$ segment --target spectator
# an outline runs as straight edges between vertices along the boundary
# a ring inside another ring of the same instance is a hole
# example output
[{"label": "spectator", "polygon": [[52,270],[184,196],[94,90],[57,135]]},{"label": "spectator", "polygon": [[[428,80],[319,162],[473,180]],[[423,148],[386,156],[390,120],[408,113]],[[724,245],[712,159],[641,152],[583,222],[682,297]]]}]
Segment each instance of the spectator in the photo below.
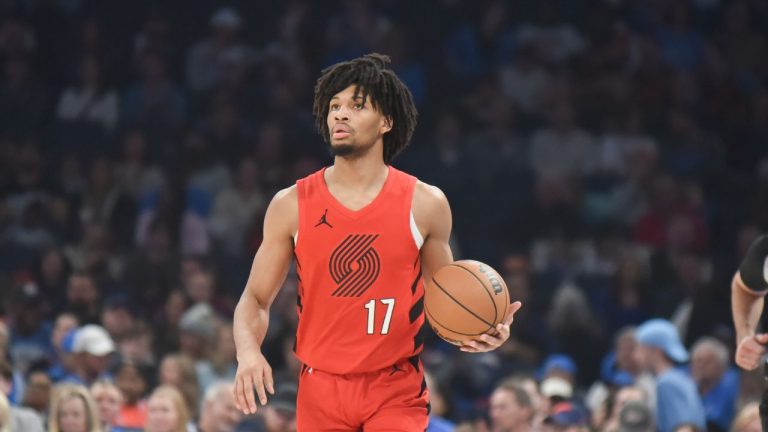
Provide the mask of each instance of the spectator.
[{"label": "spectator", "polygon": [[233,432],[243,417],[242,413],[235,407],[233,392],[234,381],[217,381],[209,386],[206,391],[204,396],[200,415],[199,428],[199,432]]},{"label": "spectator", "polygon": [[111,132],[117,124],[119,103],[117,94],[114,90],[107,87],[106,79],[101,61],[94,57],[84,57],[80,64],[77,84],[71,86],[66,89],[59,100],[56,115],[59,120],[72,123],[79,122],[82,126],[86,126],[90,123],[101,128],[106,132]]},{"label": "spectator", "polygon": [[76,383],[86,385],[92,385],[97,379],[108,377],[108,370],[110,357],[115,351],[115,346],[112,339],[103,327],[93,324],[89,324],[78,329],[75,335],[74,344],[74,351],[78,356],[78,361],[76,365],[76,375],[72,381]]},{"label": "spectator", "polygon": [[296,413],[297,387],[296,383],[288,382],[283,382],[276,387],[275,393],[269,400],[268,404],[264,407],[263,412],[267,432],[296,432],[297,428],[296,423]]},{"label": "spectator", "polygon": [[[196,369],[201,389],[208,389],[213,382],[220,381],[230,381],[234,380],[237,368],[236,353],[231,323],[221,323],[217,328],[217,335],[214,348],[209,361],[198,362]],[[290,356],[294,353],[291,351]]]},{"label": "spectator", "polygon": [[69,278],[66,295],[66,307],[67,311],[73,314],[81,324],[94,324],[99,322],[99,313],[102,294],[100,288],[91,274],[81,271],[72,274]]},{"label": "spectator", "polygon": [[649,407],[642,402],[632,401],[623,406],[619,413],[618,431],[627,432],[653,432],[655,429],[653,415]]},{"label": "spectator", "polygon": [[143,428],[146,422],[147,416],[147,407],[144,398],[145,394],[150,387],[149,386],[146,369],[138,364],[130,361],[121,361],[114,370],[115,384],[121,393],[123,398],[123,402],[116,420],[114,426],[119,427],[126,430]]},{"label": "spectator", "polygon": [[705,337],[698,340],[691,349],[691,361],[690,370],[691,376],[697,385],[703,403],[707,421],[707,431],[727,431],[735,414],[735,404],[739,393],[738,380],[738,372],[730,367],[730,353],[725,344],[712,337]]},{"label": "spectator", "polygon": [[51,336],[52,330],[50,323],[45,320],[45,300],[42,296],[36,284],[31,281],[22,285],[12,311],[10,331],[10,343],[8,349],[9,356],[15,366],[21,373],[25,373],[33,362],[46,359],[52,354]]},{"label": "spectator", "polygon": [[181,393],[174,387],[164,385],[155,389],[149,398],[147,405],[147,420],[145,432],[187,432],[189,423],[191,418],[188,407]]},{"label": "spectator", "polygon": [[217,319],[211,307],[206,303],[198,303],[184,313],[179,323],[180,337],[180,351],[195,361],[200,361],[207,360],[212,348],[211,343],[215,341],[217,328],[216,324]]},{"label": "spectator", "polygon": [[677,331],[669,321],[661,319],[652,319],[639,326],[636,332],[638,344],[635,351],[635,355],[641,368],[650,372],[655,376],[657,387],[656,393],[657,403],[656,409],[657,419],[657,427],[660,432],[672,432],[685,425],[693,425],[700,430],[704,430],[706,423],[704,408],[694,382],[686,375],[675,368],[676,364],[682,363],[688,360],[688,353],[680,341]]},{"label": "spectator", "polygon": [[201,391],[197,379],[194,360],[182,354],[169,354],[161,361],[159,371],[159,383],[164,386],[168,386],[176,388],[182,395],[188,411],[193,418],[195,417],[196,409],[199,403]]},{"label": "spectator", "polygon": [[116,428],[112,427],[118,422],[121,408],[123,404],[123,397],[118,387],[113,382],[101,380],[95,382],[90,389],[91,394],[98,409],[100,419],[102,423],[102,427],[105,432],[114,432]]},{"label": "spectator", "polygon": [[103,432],[102,425],[97,406],[87,388],[79,385],[71,384],[59,384],[54,390],[48,424],[48,428],[49,432]]},{"label": "spectator", "polygon": [[490,414],[492,429],[495,432],[525,432],[533,430],[533,422],[535,411],[533,404],[527,392],[522,388],[516,385],[509,383],[505,383],[496,388],[493,393],[490,400]]},{"label": "spectator", "polygon": [[587,411],[571,402],[561,402],[552,407],[548,416],[544,419],[541,430],[544,432],[554,432],[558,431],[569,432],[588,432],[590,424],[590,417]]},{"label": "spectator", "polygon": [[209,37],[197,43],[189,50],[186,63],[186,78],[188,86],[195,92],[199,93],[208,91],[214,88],[221,80],[227,53],[234,49],[242,50],[249,56],[253,54],[247,47],[238,41],[238,35],[242,25],[242,17],[236,10],[230,7],[222,7],[213,14],[209,22],[211,33]]},{"label": "spectator", "polygon": [[430,393],[430,403],[431,409],[429,419],[429,425],[426,432],[448,432],[452,431],[455,425],[444,417],[449,411],[450,407],[446,393],[441,388],[430,373],[425,371],[425,381]]},{"label": "spectator", "polygon": [[48,414],[53,383],[48,373],[46,362],[41,362],[40,364],[34,365],[27,375],[24,390],[23,402],[22,405],[32,410],[42,419]]},{"label": "spectator", "polygon": [[[43,422],[39,416],[33,411],[29,409],[11,405],[9,413],[10,431],[44,432]],[[12,389],[13,370],[10,364],[6,362],[4,358],[0,358],[0,396],[1,394],[7,401]]]}]

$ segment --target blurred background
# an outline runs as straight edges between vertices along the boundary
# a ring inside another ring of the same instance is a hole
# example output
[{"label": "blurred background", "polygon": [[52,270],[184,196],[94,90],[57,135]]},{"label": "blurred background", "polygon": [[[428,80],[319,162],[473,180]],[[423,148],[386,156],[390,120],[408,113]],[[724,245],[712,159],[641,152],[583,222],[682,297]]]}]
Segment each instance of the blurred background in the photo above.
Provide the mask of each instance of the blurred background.
[{"label": "blurred background", "polygon": [[[175,402],[178,417],[199,430],[236,430],[292,430],[297,364],[291,353],[295,323],[296,277],[290,273],[274,306],[264,352],[285,387],[276,404],[253,418],[241,419],[221,382],[233,379],[236,367],[230,320],[261,238],[264,209],[275,191],[333,161],[314,129],[311,111],[314,84],[323,67],[373,51],[390,55],[395,71],[411,90],[421,115],[412,144],[393,164],[444,190],[453,208],[455,257],[483,260],[502,272],[514,298],[525,305],[516,317],[510,342],[494,353],[463,354],[430,332],[422,357],[433,383],[434,430],[512,430],[502,424],[552,424],[552,403],[568,401],[590,413],[594,430],[618,430],[617,394],[626,386],[636,386],[642,374],[633,355],[632,327],[656,316],[672,321],[688,349],[703,338],[715,347],[703,366],[683,365],[704,399],[710,430],[728,430],[737,411],[759,395],[762,378],[733,369],[729,282],[750,242],[768,226],[768,6],[764,0],[456,0],[238,1],[0,0],[0,354],[0,383],[16,416],[57,424],[59,410],[78,386],[51,391],[62,382],[93,386],[85,395],[97,397],[95,414],[113,430],[161,430],[147,425],[147,398]],[[488,400],[498,386],[529,389],[528,400],[500,408]],[[654,412],[653,394],[640,394],[642,399]]]}]

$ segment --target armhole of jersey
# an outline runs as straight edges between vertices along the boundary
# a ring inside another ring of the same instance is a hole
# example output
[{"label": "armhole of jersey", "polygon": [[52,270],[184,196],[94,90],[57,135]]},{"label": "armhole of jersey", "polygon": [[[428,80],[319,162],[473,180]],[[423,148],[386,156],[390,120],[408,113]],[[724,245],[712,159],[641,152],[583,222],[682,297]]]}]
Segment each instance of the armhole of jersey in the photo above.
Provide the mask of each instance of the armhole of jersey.
[{"label": "armhole of jersey", "polygon": [[413,214],[413,210],[411,208],[410,213],[410,227],[411,231],[416,247],[420,250],[423,245],[424,241],[423,237],[419,230],[417,225]]},{"label": "armhole of jersey", "polygon": [[294,248],[297,244],[299,232],[297,228],[297,231],[293,234],[294,246]]},{"label": "armhole of jersey", "polygon": [[768,294],[768,290],[755,291],[750,288],[744,283],[742,278],[742,283],[736,283],[737,288],[741,289],[743,291],[756,297],[764,297]]}]

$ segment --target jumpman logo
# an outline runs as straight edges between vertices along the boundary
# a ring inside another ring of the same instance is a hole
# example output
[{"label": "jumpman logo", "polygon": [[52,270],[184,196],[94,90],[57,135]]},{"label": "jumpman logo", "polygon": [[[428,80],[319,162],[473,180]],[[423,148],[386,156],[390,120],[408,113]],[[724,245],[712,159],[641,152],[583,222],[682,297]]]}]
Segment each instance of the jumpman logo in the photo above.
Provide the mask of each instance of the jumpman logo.
[{"label": "jumpman logo", "polygon": [[325,211],[319,220],[315,227],[317,227],[324,224],[331,228],[333,228],[333,227],[327,220],[327,209],[325,209]]},{"label": "jumpman logo", "polygon": [[406,372],[402,369],[398,367],[400,366],[396,365],[394,365],[393,364],[392,369],[389,375],[390,376],[391,376],[397,372]]}]

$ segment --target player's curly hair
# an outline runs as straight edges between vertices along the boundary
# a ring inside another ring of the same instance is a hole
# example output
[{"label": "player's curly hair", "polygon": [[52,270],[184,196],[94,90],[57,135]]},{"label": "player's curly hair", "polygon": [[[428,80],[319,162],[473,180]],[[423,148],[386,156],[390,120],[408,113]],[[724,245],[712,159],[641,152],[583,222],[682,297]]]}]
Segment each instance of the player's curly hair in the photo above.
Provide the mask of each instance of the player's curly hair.
[{"label": "player's curly hair", "polygon": [[388,56],[377,53],[372,53],[349,61],[341,62],[324,69],[315,86],[314,95],[313,112],[317,129],[325,141],[329,142],[330,136],[327,120],[330,99],[335,95],[351,85],[355,85],[355,97],[361,95],[366,101],[370,95],[371,104],[392,122],[392,129],[383,136],[383,155],[385,164],[389,164],[409,143],[415,128],[418,114],[411,92],[389,67],[390,60]]}]

